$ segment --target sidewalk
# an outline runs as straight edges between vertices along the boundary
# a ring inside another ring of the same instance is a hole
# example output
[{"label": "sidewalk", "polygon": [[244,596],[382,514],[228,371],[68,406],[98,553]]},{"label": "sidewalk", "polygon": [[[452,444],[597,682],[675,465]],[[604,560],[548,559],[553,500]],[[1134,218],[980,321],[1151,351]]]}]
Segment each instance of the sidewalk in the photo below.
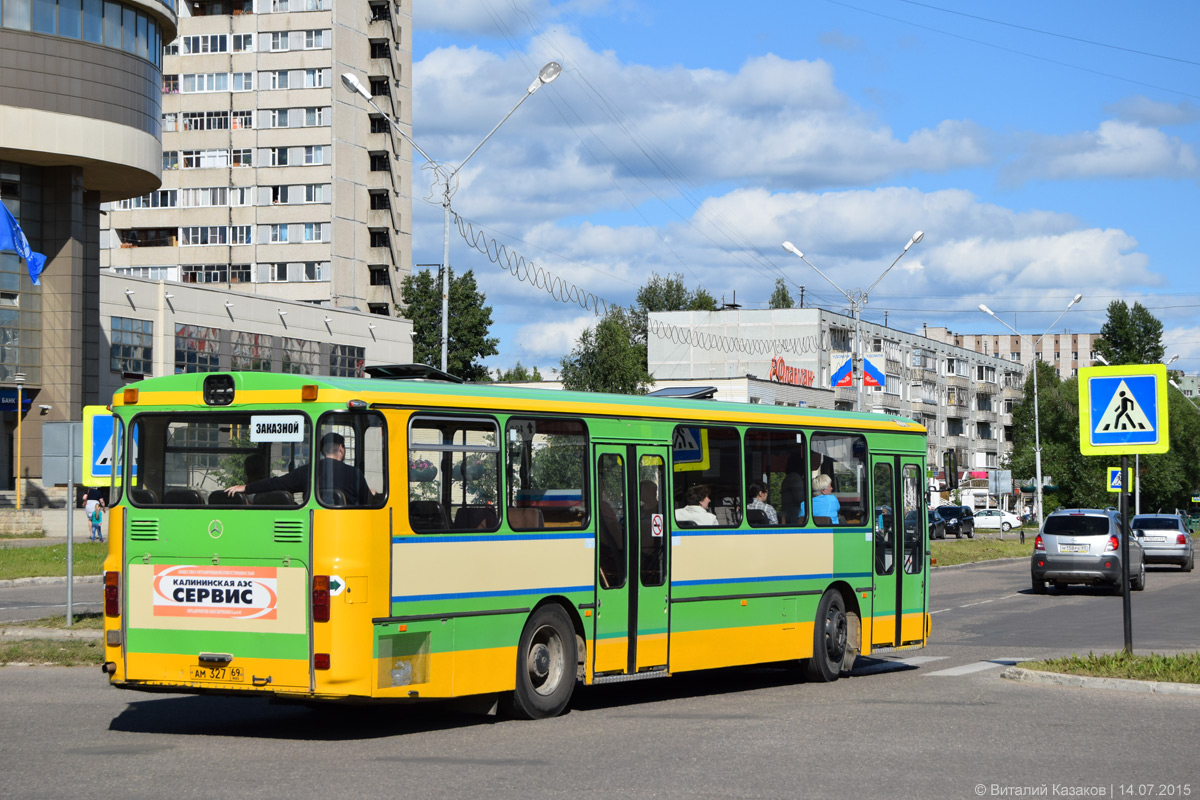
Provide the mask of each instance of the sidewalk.
[{"label": "sidewalk", "polygon": [[[11,548],[46,546],[65,543],[67,539],[68,516],[71,515],[74,527],[73,536],[75,542],[88,542],[90,535],[90,524],[84,509],[46,508],[42,510],[42,528],[46,537],[38,539],[0,539],[0,548],[13,547]],[[101,528],[106,542],[108,538],[109,515],[106,511]]]}]

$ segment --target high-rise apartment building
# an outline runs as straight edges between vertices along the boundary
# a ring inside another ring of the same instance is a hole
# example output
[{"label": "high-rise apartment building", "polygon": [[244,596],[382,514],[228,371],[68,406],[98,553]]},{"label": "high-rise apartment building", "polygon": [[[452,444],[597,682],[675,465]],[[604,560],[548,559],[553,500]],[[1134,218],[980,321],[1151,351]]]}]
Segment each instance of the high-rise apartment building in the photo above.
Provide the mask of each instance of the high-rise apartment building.
[{"label": "high-rise apartment building", "polygon": [[400,281],[411,269],[411,153],[382,117],[368,114],[360,99],[343,88],[339,75],[351,71],[369,87],[379,106],[406,128],[411,128],[411,0],[194,0],[180,5],[178,35],[164,50],[162,89],[162,187],[156,191],[108,206],[102,238],[102,267],[131,276],[224,286],[233,290],[334,307],[395,316]]}]

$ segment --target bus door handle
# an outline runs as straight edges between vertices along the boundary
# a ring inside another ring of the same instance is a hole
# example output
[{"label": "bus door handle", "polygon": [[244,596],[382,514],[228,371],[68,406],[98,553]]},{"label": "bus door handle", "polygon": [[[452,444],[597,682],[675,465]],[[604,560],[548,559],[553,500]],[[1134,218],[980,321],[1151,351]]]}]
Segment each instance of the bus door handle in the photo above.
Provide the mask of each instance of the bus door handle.
[{"label": "bus door handle", "polygon": [[253,685],[258,686],[266,686],[272,682],[272,677],[268,676],[264,677],[252,676],[252,681]]}]

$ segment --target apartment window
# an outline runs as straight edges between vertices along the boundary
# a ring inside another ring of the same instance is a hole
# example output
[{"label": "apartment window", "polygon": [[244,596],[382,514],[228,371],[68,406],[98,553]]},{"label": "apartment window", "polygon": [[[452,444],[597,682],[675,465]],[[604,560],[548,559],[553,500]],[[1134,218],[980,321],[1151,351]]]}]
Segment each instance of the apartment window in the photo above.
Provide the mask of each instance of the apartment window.
[{"label": "apartment window", "polygon": [[325,147],[319,146],[306,146],[304,149],[304,163],[307,165],[319,165],[325,163]]},{"label": "apartment window", "polygon": [[377,286],[385,286],[390,285],[390,278],[387,266],[383,265],[372,265],[369,267],[370,285]]},{"label": "apartment window", "polygon": [[1021,352],[1010,352],[1010,360],[1017,362],[1021,361]]},{"label": "apartment window", "polygon": [[369,6],[371,17],[371,21],[386,21],[391,19],[388,3],[371,3]]},{"label": "apartment window", "polygon": [[249,110],[232,111],[232,127],[234,130],[243,129],[253,129],[253,112]]},{"label": "apartment window", "polygon": [[289,186],[285,185],[271,187],[272,195],[271,200],[273,204],[284,204],[288,203],[289,191]]},{"label": "apartment window", "polygon": [[270,33],[270,50],[273,52],[287,51],[289,48],[289,35],[287,31],[280,31]]},{"label": "apartment window", "polygon": [[173,132],[177,130],[178,122],[178,113],[165,113],[161,115],[161,127],[163,132]]},{"label": "apartment window", "polygon": [[199,264],[197,265],[183,265],[182,270],[182,283],[225,283],[227,279],[227,267],[222,264]]},{"label": "apartment window", "polygon": [[231,151],[231,164],[234,166],[253,166],[252,148],[243,148],[237,149]]},{"label": "apartment window", "polygon": [[128,372],[146,375],[152,374],[153,352],[153,322],[146,320],[118,317],[111,317],[110,369],[114,372],[121,373]]},{"label": "apartment window", "polygon": [[315,281],[319,279],[320,275],[320,265],[316,262],[304,262],[300,265],[301,271],[301,280],[306,281]]},{"label": "apartment window", "polygon": [[384,117],[373,113],[370,117],[370,133],[387,133],[390,129],[390,125]]},{"label": "apartment window", "polygon": [[326,198],[324,190],[325,184],[309,184],[304,186],[305,198],[305,203],[316,203],[325,202]]},{"label": "apartment window", "polygon": [[117,207],[122,210],[148,208],[165,208],[176,207],[178,196],[176,189],[156,191],[139,197],[126,199],[118,202]]},{"label": "apartment window", "polygon": [[182,93],[200,93],[229,91],[229,73],[199,73],[197,74],[184,74],[181,81]]},{"label": "apartment window", "polygon": [[383,171],[389,171],[390,167],[389,159],[386,152],[372,152],[369,157],[370,171],[374,172]]},{"label": "apartment window", "polygon": [[1078,361],[1079,357],[1079,355],[1078,351],[1073,351],[1072,354],[1072,360],[1077,361]]},{"label": "apartment window", "polygon": [[219,330],[215,328],[180,324],[176,324],[175,343],[175,374],[186,373],[210,372],[219,370]]},{"label": "apartment window", "polygon": [[228,189],[224,187],[206,187],[202,188],[181,189],[181,206],[187,208],[221,206],[226,206],[228,202]]},{"label": "apartment window", "polygon": [[180,229],[180,246],[189,246],[222,245],[227,243],[228,229],[224,226],[185,226]]},{"label": "apartment window", "polygon": [[230,265],[229,271],[231,283],[249,283],[252,281],[250,264],[237,264],[235,265]]},{"label": "apartment window", "polygon": [[386,191],[370,192],[370,208],[373,210],[385,210],[390,208],[390,199]]},{"label": "apartment window", "polygon": [[168,74],[163,76],[163,93],[168,94],[179,93],[179,74]]},{"label": "apartment window", "polygon": [[267,85],[265,88],[273,90],[288,88],[288,72],[284,70],[267,71]]},{"label": "apartment window", "polygon": [[289,9],[289,0],[272,0],[271,7],[272,12],[287,12]]},{"label": "apartment window", "polygon": [[223,34],[214,34],[212,35],[197,35],[181,37],[182,43],[182,51],[184,55],[194,54],[228,52],[228,37]]},{"label": "apartment window", "polygon": [[164,170],[177,169],[179,168],[179,155],[178,151],[164,151],[163,154],[162,164]]},{"label": "apartment window", "polygon": [[234,34],[232,37],[232,50],[235,52],[250,52],[254,50],[254,38],[253,34],[247,33],[245,34]]},{"label": "apartment window", "polygon": [[371,94],[376,97],[385,96],[390,96],[390,83],[388,79],[384,77],[373,77],[369,79]]},{"label": "apartment window", "polygon": [[223,150],[189,150],[181,151],[181,158],[183,169],[224,167],[228,166],[229,152]]},{"label": "apartment window", "polygon": [[376,40],[370,40],[370,58],[375,59],[383,59],[390,58],[390,49],[387,40]]},{"label": "apartment window", "polygon": [[274,243],[288,243],[288,224],[273,224],[269,226],[269,242]]},{"label": "apartment window", "polygon": [[389,236],[386,230],[371,229],[369,233],[371,247],[389,247]]},{"label": "apartment window", "polygon": [[328,115],[330,110],[326,107],[317,107],[313,108],[308,108],[304,109],[304,125],[308,127],[329,125],[329,120]]},{"label": "apartment window", "polygon": [[321,88],[326,85],[325,76],[327,72],[323,69],[306,69],[304,79],[304,88]]},{"label": "apartment window", "polygon": [[323,223],[304,223],[304,241],[309,242],[316,242],[323,241],[325,227]]},{"label": "apartment window", "polygon": [[288,148],[285,147],[269,148],[269,162],[271,166],[286,166],[288,163]]},{"label": "apartment window", "polygon": [[271,109],[268,113],[268,126],[272,128],[284,128],[289,127],[289,109]]},{"label": "apartment window", "polygon": [[253,73],[249,72],[232,73],[232,88],[234,92],[239,92],[252,91],[254,87],[253,80]]},{"label": "apartment window", "polygon": [[269,265],[268,277],[271,282],[286,282],[288,273],[287,262],[280,262],[278,263],[273,263]]},{"label": "apartment window", "polygon": [[234,207],[250,206],[254,204],[253,195],[253,187],[228,187],[229,206]]},{"label": "apartment window", "polygon": [[329,47],[330,30],[308,30],[304,32],[305,41],[304,44],[305,49],[321,49]]}]

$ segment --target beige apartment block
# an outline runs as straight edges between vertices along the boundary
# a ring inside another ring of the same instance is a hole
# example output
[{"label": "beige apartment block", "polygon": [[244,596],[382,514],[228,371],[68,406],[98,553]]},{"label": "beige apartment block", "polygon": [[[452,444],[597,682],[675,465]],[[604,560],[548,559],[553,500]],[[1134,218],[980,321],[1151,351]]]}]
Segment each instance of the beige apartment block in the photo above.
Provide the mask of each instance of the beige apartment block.
[{"label": "beige apartment block", "polygon": [[367,0],[197,0],[179,9],[179,36],[167,46],[163,57],[161,189],[108,206],[101,233],[101,266],[118,275],[222,287],[230,291],[395,317],[400,282],[411,270],[411,151],[386,121],[342,85],[340,74],[351,71],[367,86],[385,112],[411,133],[411,2]]}]

